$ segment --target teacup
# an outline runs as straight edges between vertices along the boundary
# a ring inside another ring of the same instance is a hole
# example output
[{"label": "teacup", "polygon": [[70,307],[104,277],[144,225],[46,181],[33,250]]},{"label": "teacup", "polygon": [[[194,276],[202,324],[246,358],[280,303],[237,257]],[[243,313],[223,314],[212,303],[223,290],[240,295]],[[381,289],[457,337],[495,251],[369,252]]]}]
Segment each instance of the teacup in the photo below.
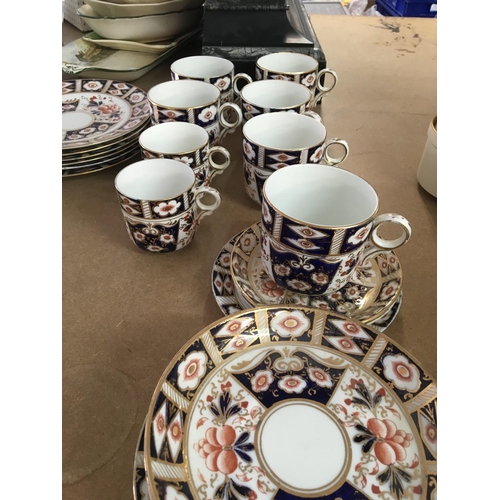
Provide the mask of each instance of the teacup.
[{"label": "teacup", "polygon": [[[180,161],[192,168],[196,177],[196,186],[209,185],[215,175],[221,174],[230,164],[230,155],[226,148],[219,146],[210,147],[208,133],[200,126],[184,122],[167,122],[149,127],[140,134],[139,142],[143,159],[164,158]],[[217,153],[224,157],[224,163],[217,163],[215,160]]]},{"label": "teacup", "polygon": [[[395,249],[405,244],[411,236],[411,228],[408,221],[401,215],[389,213],[377,216],[379,201],[376,191],[367,181],[348,171],[323,165],[293,165],[275,172],[264,182],[262,208],[262,239],[267,238],[268,244],[262,246],[262,257],[267,271],[280,286],[298,292],[297,283],[294,288],[283,279],[282,275],[292,275],[292,268],[301,269],[301,279],[304,283],[302,293],[321,294],[328,293],[342,287],[355,269],[356,263],[363,261],[375,251]],[[386,239],[378,233],[384,224],[394,224],[402,228],[402,234],[394,239]],[[340,258],[342,267],[349,261],[350,268],[342,270],[342,277],[337,276],[338,267],[327,266],[318,271],[320,267],[315,258],[331,263]],[[322,272],[321,278],[312,278],[315,272]],[[365,252],[369,242],[370,251]],[[275,272],[278,266],[280,273]]]},{"label": "teacup", "polygon": [[[191,241],[201,218],[211,214],[220,204],[220,196],[217,190],[203,186],[195,187],[195,175],[192,169],[182,162],[162,158],[158,159],[141,160],[131,164],[121,170],[115,178],[115,186],[127,228],[132,241],[140,248],[147,251],[163,253],[174,251],[184,247]],[[201,200],[206,195],[211,195],[214,199],[213,203],[207,204]]]},{"label": "teacup", "polygon": [[186,211],[178,214],[174,217],[164,220],[150,220],[131,216],[130,214],[122,210],[127,231],[132,242],[139,248],[146,251],[154,253],[168,253],[182,249],[192,241],[200,221],[205,215],[209,215],[212,211],[196,210],[194,205]]},{"label": "teacup", "polygon": [[[148,93],[148,99],[152,108],[152,115],[151,120],[153,125],[174,121],[186,122],[198,125],[206,130],[210,138],[210,145],[218,145],[228,131],[232,131],[242,123],[242,111],[236,104],[228,102],[221,104],[220,91],[213,85],[199,80],[175,80],[161,83],[151,88]],[[233,110],[236,114],[236,121],[229,122],[223,113],[228,110]]]},{"label": "teacup", "polygon": [[[262,56],[256,62],[256,80],[262,80],[273,79],[293,81],[300,83],[313,90],[315,95],[310,104],[310,108],[315,107],[322,98],[327,94],[336,86],[338,79],[337,75],[333,70],[326,68],[319,70],[319,64],[316,59],[308,55],[295,52],[277,52]],[[328,86],[321,83],[322,78],[324,78],[328,75],[333,76],[333,83]]]},{"label": "teacup", "polygon": [[[261,228],[261,255],[262,265],[270,277],[281,287],[299,293],[311,295],[319,295],[330,294],[344,287],[349,281],[351,275],[360,261],[364,249],[358,249],[351,252],[339,255],[327,256],[308,254],[283,245],[269,235],[263,226]],[[368,257],[363,257],[363,261]]]},{"label": "teacup", "polygon": [[173,62],[170,67],[172,80],[190,79],[203,81],[214,85],[218,88],[221,94],[221,103],[229,102],[233,102],[234,98],[233,89],[234,65],[231,61],[220,57],[205,55],[199,55],[181,58]]},{"label": "teacup", "polygon": [[[344,161],[348,155],[349,149],[347,142],[340,139],[331,139],[327,141],[327,130],[320,120],[302,114],[282,112],[261,114],[247,121],[242,128],[243,140],[243,154],[246,161],[262,169],[273,171],[298,163],[319,163],[323,160],[330,165],[338,165]],[[343,155],[338,158],[329,155],[328,149],[335,145],[340,145],[343,150]]]},{"label": "teacup", "polygon": [[264,80],[252,82],[246,85],[240,90],[235,86],[238,79],[242,78],[242,74],[237,74],[234,79],[234,91],[241,99],[241,106],[244,118],[248,120],[258,115],[265,113],[284,111],[309,114],[318,119],[320,115],[308,110],[308,105],[312,97],[311,91],[305,86],[295,82],[279,80]]}]

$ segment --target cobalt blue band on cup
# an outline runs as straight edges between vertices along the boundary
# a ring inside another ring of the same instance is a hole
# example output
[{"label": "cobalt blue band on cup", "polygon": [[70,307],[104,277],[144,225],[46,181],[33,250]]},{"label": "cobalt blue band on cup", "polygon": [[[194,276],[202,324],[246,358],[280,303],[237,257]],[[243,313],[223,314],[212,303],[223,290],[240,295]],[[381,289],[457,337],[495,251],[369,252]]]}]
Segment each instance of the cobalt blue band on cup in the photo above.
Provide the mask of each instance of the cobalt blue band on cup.
[{"label": "cobalt blue band on cup", "polygon": [[[379,202],[377,194],[371,185],[359,176],[342,169],[333,169],[325,165],[294,165],[274,172],[264,183],[261,215],[263,227],[271,237],[280,243],[311,255],[333,256],[351,252],[363,247],[368,239],[380,249],[392,250],[405,244],[411,236],[411,228],[408,221],[400,215],[390,213],[377,216]],[[387,223],[397,224],[402,230],[401,236],[392,240],[388,240],[379,235],[379,228]]]},{"label": "cobalt blue band on cup", "polygon": [[234,65],[231,61],[220,57],[204,55],[190,56],[176,60],[170,66],[172,80],[192,79],[207,82],[217,87],[221,94],[221,103],[229,102],[233,102],[234,98],[233,89]]},{"label": "cobalt blue band on cup", "polygon": [[361,248],[342,255],[324,256],[304,253],[281,244],[269,235],[263,226],[261,228],[261,258],[262,264],[267,273],[279,286],[294,292],[310,295],[319,295],[330,294],[342,288],[346,285],[361,259],[365,259]]},{"label": "cobalt blue band on cup", "polygon": [[[151,88],[148,93],[148,97],[152,110],[151,120],[153,125],[174,121],[186,122],[198,125],[204,128],[210,136],[210,145],[218,145],[228,131],[232,131],[242,123],[241,109],[233,103],[220,103],[220,91],[213,85],[202,81],[186,79],[163,82]],[[236,121],[229,122],[223,113],[231,108],[236,114]]]},{"label": "cobalt blue band on cup", "polygon": [[[262,56],[256,62],[256,80],[262,80],[273,79],[291,81],[297,82],[311,89],[315,95],[311,100],[309,104],[310,109],[314,108],[322,98],[330,92],[336,85],[338,80],[338,75],[332,70],[326,67],[319,72],[319,64],[316,59],[308,55],[295,52],[277,52]],[[331,85],[322,85],[321,80],[328,75],[334,79]]]}]

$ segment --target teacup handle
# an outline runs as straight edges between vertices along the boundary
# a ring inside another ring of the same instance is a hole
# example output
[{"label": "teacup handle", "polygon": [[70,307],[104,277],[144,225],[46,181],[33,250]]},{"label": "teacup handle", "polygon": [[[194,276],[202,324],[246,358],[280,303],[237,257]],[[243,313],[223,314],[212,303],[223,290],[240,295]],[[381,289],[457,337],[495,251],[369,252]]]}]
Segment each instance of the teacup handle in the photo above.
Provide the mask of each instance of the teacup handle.
[{"label": "teacup handle", "polygon": [[317,113],[313,111],[309,110],[308,110],[301,114],[305,115],[303,116],[308,116],[320,122],[321,123],[323,123],[322,120],[321,116]]},{"label": "teacup handle", "polygon": [[[338,77],[336,73],[330,69],[327,68],[320,70],[317,76],[316,83],[316,87],[318,91],[312,101],[311,100],[310,109],[315,107],[320,99],[331,91],[336,85],[338,81]],[[333,82],[330,86],[326,86],[321,84],[321,78],[326,75],[331,75],[333,78]]]},{"label": "teacup handle", "polygon": [[[198,222],[204,217],[212,214],[214,210],[220,206],[221,200],[219,192],[213,188],[204,186],[195,189],[193,193],[194,197],[194,201],[201,211],[198,214]],[[211,194],[215,199],[213,203],[209,205],[202,202],[201,199],[205,194]]]},{"label": "teacup handle", "polygon": [[[334,166],[338,165],[344,161],[347,157],[349,153],[349,148],[348,144],[345,140],[339,139],[331,139],[326,142],[325,146],[323,159],[325,160],[328,165]],[[340,158],[336,158],[332,157],[328,154],[328,148],[334,144],[338,144],[344,147],[344,154]]]},{"label": "teacup handle", "polygon": [[[220,146],[215,146],[208,149],[208,160],[210,167],[210,180],[216,175],[220,174],[229,166],[231,158],[229,151],[225,148]],[[215,162],[213,157],[216,153],[220,153],[224,156],[225,160],[224,162],[220,164]]]},{"label": "teacup handle", "polygon": [[247,74],[243,73],[237,73],[233,78],[233,90],[235,94],[239,97],[241,97],[241,90],[239,90],[236,84],[237,81],[241,79],[246,80],[248,84],[249,83],[253,83],[253,79]]},{"label": "teacup handle", "polygon": [[[412,232],[411,227],[407,219],[400,215],[392,213],[388,213],[377,216],[373,221],[373,226],[370,235],[370,239],[373,244],[380,249],[388,250],[392,250],[402,246],[410,239]],[[397,238],[390,240],[385,239],[378,234],[378,230],[381,225],[389,223],[399,225],[403,230],[403,234]]]},{"label": "teacup handle", "polygon": [[[233,131],[241,124],[243,120],[243,116],[240,107],[233,103],[228,102],[221,105],[219,110],[220,116],[220,123],[223,128],[220,134],[220,140],[222,140],[224,136],[229,132],[227,131]],[[232,123],[227,120],[224,116],[224,111],[230,108],[236,111],[237,117],[236,121]]]}]

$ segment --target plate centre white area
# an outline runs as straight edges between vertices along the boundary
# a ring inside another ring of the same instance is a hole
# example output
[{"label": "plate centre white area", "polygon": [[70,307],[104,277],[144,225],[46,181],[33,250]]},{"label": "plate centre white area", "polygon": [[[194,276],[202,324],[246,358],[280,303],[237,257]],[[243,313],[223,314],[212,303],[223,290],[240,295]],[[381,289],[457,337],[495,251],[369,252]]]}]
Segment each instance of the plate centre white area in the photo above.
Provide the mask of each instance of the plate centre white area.
[{"label": "plate centre white area", "polygon": [[94,119],[93,114],[88,112],[82,111],[76,111],[72,112],[67,112],[62,114],[62,130],[76,130],[84,128],[88,126],[93,123]]},{"label": "plate centre white area", "polygon": [[256,449],[262,466],[279,487],[288,492],[301,496],[315,496],[335,491],[344,481],[350,466],[351,454],[346,432],[335,416],[319,403],[302,400],[287,400],[271,407],[263,417],[257,430]]}]

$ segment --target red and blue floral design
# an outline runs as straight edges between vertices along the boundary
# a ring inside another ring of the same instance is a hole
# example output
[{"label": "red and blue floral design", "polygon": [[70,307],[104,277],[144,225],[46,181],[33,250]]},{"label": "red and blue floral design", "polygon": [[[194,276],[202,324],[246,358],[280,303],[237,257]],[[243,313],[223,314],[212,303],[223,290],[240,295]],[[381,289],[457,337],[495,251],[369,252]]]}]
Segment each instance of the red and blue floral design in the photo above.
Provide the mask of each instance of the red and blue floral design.
[{"label": "red and blue floral design", "polygon": [[[318,309],[277,307],[268,307],[238,313],[211,325],[199,333],[168,366],[155,391],[147,419],[145,434],[145,463],[152,499],[175,498],[179,500],[210,498],[220,500],[265,500],[291,498],[275,470],[270,476],[266,463],[261,462],[261,442],[256,439],[259,423],[274,405],[290,400],[297,404],[305,400],[320,406],[342,427],[351,451],[345,458],[346,474],[325,498],[418,500],[434,496],[437,488],[436,455],[437,418],[436,384],[412,358],[387,337],[364,325]],[[337,348],[334,339],[349,339],[357,348],[353,353]],[[183,435],[174,454],[174,444],[168,441],[167,429],[175,429],[176,436]],[[238,345],[238,339],[250,339],[241,344],[241,349],[226,349],[230,345]],[[410,383],[411,375],[419,375],[419,384]],[[282,460],[305,459],[291,456]]]}]

